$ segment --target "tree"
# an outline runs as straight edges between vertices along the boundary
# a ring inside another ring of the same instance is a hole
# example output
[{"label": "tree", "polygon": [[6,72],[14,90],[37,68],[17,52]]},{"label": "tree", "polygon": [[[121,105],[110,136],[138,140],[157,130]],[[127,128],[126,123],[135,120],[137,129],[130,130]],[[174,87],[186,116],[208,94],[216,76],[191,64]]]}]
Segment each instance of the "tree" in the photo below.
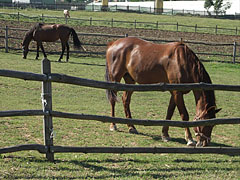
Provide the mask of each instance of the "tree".
[{"label": "tree", "polygon": [[211,13],[209,11],[210,8],[214,5],[213,0],[205,0],[204,7],[206,9],[208,14],[211,15]]},{"label": "tree", "polygon": [[221,13],[226,13],[226,10],[230,8],[231,7],[231,3],[229,2],[225,2],[227,3],[223,4],[223,0],[215,0],[215,2],[212,1],[214,0],[205,0],[204,6],[205,10],[206,8],[209,15],[211,15],[211,13],[209,11],[209,10],[212,6],[214,7],[214,11],[216,15],[220,14]]}]

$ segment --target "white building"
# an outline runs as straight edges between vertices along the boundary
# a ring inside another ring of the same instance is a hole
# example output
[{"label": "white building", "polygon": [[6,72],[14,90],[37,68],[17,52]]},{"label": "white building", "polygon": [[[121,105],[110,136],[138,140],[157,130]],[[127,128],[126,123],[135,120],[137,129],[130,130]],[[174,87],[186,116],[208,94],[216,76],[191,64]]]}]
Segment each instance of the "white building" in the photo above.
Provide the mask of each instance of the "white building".
[{"label": "white building", "polygon": [[[196,1],[163,1],[163,8],[165,9],[182,10],[199,11],[206,11],[206,9],[204,7],[205,0],[200,0]],[[118,6],[138,6],[143,7],[154,8],[154,1],[136,2],[130,2],[124,1],[126,2],[109,2],[108,4],[109,6],[113,6],[117,5]],[[231,4],[231,8],[226,11],[226,14],[240,14],[240,0],[224,0],[224,5],[226,2],[230,2]],[[94,2],[95,5],[101,5],[101,2]],[[208,10],[213,12],[213,8],[212,8]]]}]

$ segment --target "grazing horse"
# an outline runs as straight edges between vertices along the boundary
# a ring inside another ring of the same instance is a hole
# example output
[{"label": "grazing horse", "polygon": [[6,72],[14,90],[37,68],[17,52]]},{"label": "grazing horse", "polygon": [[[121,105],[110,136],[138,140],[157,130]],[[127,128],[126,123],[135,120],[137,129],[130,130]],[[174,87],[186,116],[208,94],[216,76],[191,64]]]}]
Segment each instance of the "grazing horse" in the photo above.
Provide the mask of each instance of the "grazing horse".
[{"label": "grazing horse", "polygon": [[70,14],[68,10],[64,10],[63,13],[65,18],[70,18]]},{"label": "grazing horse", "polygon": [[[109,82],[120,82],[122,78],[124,79],[126,84],[135,84],[136,82],[140,84],[167,83],[173,84],[184,83],[198,83],[200,82],[211,83],[211,80],[203,65],[193,51],[188,48],[183,42],[176,42],[164,44],[156,44],[133,37],[127,37],[109,43],[106,52],[106,70],[105,79]],[[217,117],[214,115],[221,109],[216,109],[215,95],[213,90],[194,90],[193,92],[195,97],[196,107],[196,115],[194,120],[208,119]],[[175,90],[170,92],[171,96],[167,112],[166,119],[170,121],[176,106],[183,121],[189,121],[189,116],[184,103],[183,95],[191,91],[184,92]],[[213,126],[203,126],[194,128],[197,137],[197,146],[206,146],[210,141]],[[133,91],[124,91],[122,98],[126,118],[132,118],[130,110],[130,102]],[[115,104],[117,100],[117,92],[113,90],[107,90],[107,96],[111,105],[111,114],[113,118],[115,115]],[[185,128],[185,138],[188,146],[195,146],[196,144],[193,140],[189,128]],[[166,142],[170,140],[170,137],[168,133],[169,127],[165,126],[162,129],[162,139]],[[138,133],[134,125],[129,124],[128,127],[130,133]],[[116,124],[111,123],[110,128],[111,131],[117,130]]]},{"label": "grazing horse", "polygon": [[60,57],[58,61],[61,61],[62,58],[66,47],[67,47],[67,53],[66,60],[68,63],[69,57],[69,46],[68,39],[69,41],[69,36],[72,35],[73,39],[74,48],[83,49],[81,50],[86,51],[86,49],[82,46],[74,29],[65,25],[59,24],[49,25],[45,25],[41,23],[38,23],[26,33],[22,43],[23,54],[23,58],[26,59],[29,49],[29,45],[32,40],[36,41],[37,43],[37,52],[36,59],[38,59],[39,55],[39,47],[40,47],[45,58],[47,56],[44,50],[42,42],[54,42],[58,40],[59,39],[61,40],[62,50]]}]

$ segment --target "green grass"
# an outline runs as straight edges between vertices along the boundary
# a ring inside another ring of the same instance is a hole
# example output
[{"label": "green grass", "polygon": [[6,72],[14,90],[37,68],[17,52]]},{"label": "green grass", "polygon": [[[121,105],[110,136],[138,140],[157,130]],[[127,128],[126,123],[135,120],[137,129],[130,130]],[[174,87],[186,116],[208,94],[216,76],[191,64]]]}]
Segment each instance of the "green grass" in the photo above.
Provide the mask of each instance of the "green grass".
[{"label": "green grass", "polygon": [[[188,32],[194,32],[196,23],[198,27],[210,27],[214,29],[205,28],[198,29],[198,32],[205,33],[215,33],[215,29],[216,25],[220,28],[225,28],[236,29],[236,27],[240,28],[239,25],[239,20],[217,19],[213,18],[209,18],[186,16],[172,16],[164,15],[142,14],[131,13],[115,12],[100,12],[78,11],[71,11],[71,19],[67,22],[72,25],[90,25],[89,21],[81,21],[77,20],[76,22],[73,18],[89,20],[91,16],[93,20],[105,20],[110,21],[113,19],[119,21],[127,21],[134,22],[135,20],[138,22],[149,22],[154,23],[159,22],[159,29],[164,30],[176,31],[176,26],[175,24],[193,26],[194,27],[179,27],[179,31]],[[17,12],[24,15],[37,17],[32,19],[25,18],[21,16],[20,20],[29,21],[33,21],[37,22],[42,21],[42,13],[44,16],[53,17],[57,16],[59,17],[63,17],[63,13],[62,10],[58,11],[39,9],[0,9],[0,12],[7,13],[13,13],[17,14]],[[44,22],[61,23],[65,23],[65,19],[54,19],[44,18]],[[134,28],[134,23],[131,25],[127,23],[114,23],[114,27],[123,27]],[[150,24],[137,24],[137,28],[156,28],[156,24],[148,25]],[[111,26],[111,23],[102,22],[98,22],[94,21],[93,24],[95,26]],[[1,19],[17,20],[17,15],[6,16],[0,15]],[[218,30],[218,34],[230,34],[234,35],[235,31]],[[174,24],[170,26],[166,25],[160,25],[160,23],[167,23]]]},{"label": "green grass", "polygon": [[[124,179],[203,179],[240,179],[240,156],[215,155],[159,154],[87,154],[69,153],[55,154],[56,163],[47,162],[44,156],[32,150],[0,155],[0,179]],[[174,140],[168,143],[161,142],[161,127],[149,127],[137,126],[140,135],[128,134],[126,125],[118,125],[120,132],[109,132],[109,123],[68,119],[53,118],[53,124],[56,135],[54,139],[54,145],[73,146],[119,146],[136,147],[140,146],[151,147],[185,147],[184,132],[183,128],[170,128],[170,134]],[[102,115],[110,115],[110,106],[106,99],[105,90],[56,83],[53,83],[53,109],[58,111]],[[41,82],[27,81],[10,78],[0,77],[0,110],[41,109]],[[42,116],[35,117],[12,117],[0,118],[0,147],[10,146],[20,144],[43,143]],[[60,73],[85,78],[104,81],[105,60],[101,58],[70,57],[70,63],[57,63],[58,56],[51,55],[50,59],[53,73]],[[168,102],[170,97],[169,93],[155,92],[137,92],[133,94],[131,108],[133,117],[141,119],[165,119]],[[236,65],[220,63],[204,63],[214,84],[231,84],[240,85],[240,65]],[[20,54],[4,53],[0,51],[0,68],[14,70],[41,73],[41,61],[34,60],[36,54],[30,53],[28,59],[23,60]],[[212,146],[229,146],[240,147],[240,125],[221,125],[214,128],[212,136]],[[217,106],[222,109],[217,116],[227,118],[240,116],[239,106],[240,98],[239,92],[216,91]],[[191,120],[195,114],[195,107],[192,93],[185,96],[186,105],[189,111]],[[122,104],[118,103],[116,109],[116,117],[124,117]],[[180,120],[177,110],[174,115],[173,120]]]}]

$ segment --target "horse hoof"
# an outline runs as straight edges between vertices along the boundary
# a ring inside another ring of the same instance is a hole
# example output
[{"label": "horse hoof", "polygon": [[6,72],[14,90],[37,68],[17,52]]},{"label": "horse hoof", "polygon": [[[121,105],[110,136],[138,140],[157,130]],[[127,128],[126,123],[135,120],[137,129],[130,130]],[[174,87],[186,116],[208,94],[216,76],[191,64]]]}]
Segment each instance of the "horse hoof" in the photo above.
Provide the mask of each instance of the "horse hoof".
[{"label": "horse hoof", "polygon": [[59,59],[58,62],[61,62],[61,59]]},{"label": "horse hoof", "polygon": [[110,131],[117,131],[117,126],[115,125],[110,125]]},{"label": "horse hoof", "polygon": [[191,139],[188,139],[187,146],[196,146],[196,142]]},{"label": "horse hoof", "polygon": [[134,134],[138,134],[138,131],[134,128],[129,128],[129,133]]},{"label": "horse hoof", "polygon": [[172,139],[168,136],[169,137],[165,136],[162,136],[162,141],[164,142],[168,142]]}]

